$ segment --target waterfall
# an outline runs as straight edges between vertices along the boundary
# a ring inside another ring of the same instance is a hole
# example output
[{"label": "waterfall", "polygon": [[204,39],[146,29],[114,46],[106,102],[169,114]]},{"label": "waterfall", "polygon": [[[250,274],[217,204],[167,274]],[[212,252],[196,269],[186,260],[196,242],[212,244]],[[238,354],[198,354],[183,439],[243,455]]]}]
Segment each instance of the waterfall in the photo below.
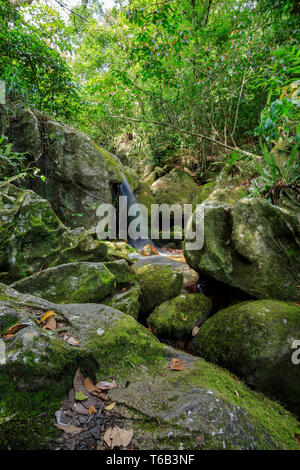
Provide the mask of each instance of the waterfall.
[{"label": "waterfall", "polygon": [[[127,209],[128,209],[134,204],[139,204],[137,200],[129,183],[124,174],[122,174],[123,179],[123,183],[120,186],[120,194],[127,197]],[[145,245],[149,244],[153,246],[155,246],[155,244],[152,240],[148,239],[144,239],[138,238],[139,239],[131,240],[133,239],[128,239],[128,243],[132,246],[140,251],[141,250],[142,250]],[[134,217],[129,217],[128,219],[128,223],[130,223],[130,221],[134,219]],[[147,221],[145,221],[145,226],[146,224],[148,225]]]}]

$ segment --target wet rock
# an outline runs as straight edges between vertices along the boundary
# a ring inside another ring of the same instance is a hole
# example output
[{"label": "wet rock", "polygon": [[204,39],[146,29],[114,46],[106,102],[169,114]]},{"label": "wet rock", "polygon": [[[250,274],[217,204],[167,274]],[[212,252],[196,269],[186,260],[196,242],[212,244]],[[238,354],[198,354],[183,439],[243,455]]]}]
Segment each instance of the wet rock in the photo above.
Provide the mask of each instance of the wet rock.
[{"label": "wet rock", "polygon": [[194,347],[196,352],[207,360],[218,364],[230,370],[242,378],[251,386],[272,396],[284,403],[292,410],[300,414],[300,370],[299,365],[293,364],[292,359],[294,339],[300,339],[300,309],[298,305],[272,300],[261,300],[259,301],[244,302],[219,311],[212,317],[208,319],[200,329],[194,340]]}]

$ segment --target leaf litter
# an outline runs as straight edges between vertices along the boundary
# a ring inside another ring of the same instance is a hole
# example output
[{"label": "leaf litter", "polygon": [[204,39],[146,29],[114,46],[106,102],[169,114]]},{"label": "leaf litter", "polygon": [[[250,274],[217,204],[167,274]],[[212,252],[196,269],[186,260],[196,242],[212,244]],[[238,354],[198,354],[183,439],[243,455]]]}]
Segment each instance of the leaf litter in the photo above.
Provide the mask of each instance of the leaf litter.
[{"label": "leaf litter", "polygon": [[69,392],[60,409],[55,414],[56,421],[55,426],[63,432],[63,449],[67,450],[96,449],[108,449],[118,448],[123,449],[128,448],[134,434],[133,429],[125,429],[123,425],[124,418],[115,410],[116,402],[111,402],[106,392],[118,386],[115,380],[110,381],[102,380],[95,385],[90,377],[84,377],[78,367],[73,379],[73,387]]}]

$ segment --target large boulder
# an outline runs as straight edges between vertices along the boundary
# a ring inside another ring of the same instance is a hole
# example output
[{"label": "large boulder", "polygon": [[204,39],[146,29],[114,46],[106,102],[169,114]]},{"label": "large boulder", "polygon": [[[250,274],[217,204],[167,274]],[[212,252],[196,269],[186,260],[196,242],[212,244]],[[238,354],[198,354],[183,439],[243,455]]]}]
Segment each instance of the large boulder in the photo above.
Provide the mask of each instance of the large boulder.
[{"label": "large boulder", "polygon": [[[0,134],[4,134],[12,144],[13,151],[23,153],[38,167],[46,178],[27,181],[28,186],[44,198],[48,199],[56,212],[63,222],[72,227],[95,228],[98,222],[98,218],[96,214],[97,207],[102,203],[113,203],[118,194],[119,186],[123,180],[122,173],[124,173],[134,190],[139,184],[138,176],[134,170],[123,165],[118,158],[96,145],[84,134],[64,124],[52,120],[23,106],[16,105],[11,107],[8,112],[0,108]],[[0,164],[0,177],[5,169]]]},{"label": "large boulder", "polygon": [[76,261],[100,261],[106,259],[107,247],[103,242],[94,240],[91,234],[82,229],[68,230],[57,217],[47,200],[43,199],[30,190],[23,190],[9,184],[0,188],[0,263],[1,279],[5,282],[11,282],[35,273],[43,269],[65,263]]},{"label": "large boulder", "polygon": [[[184,353],[162,346],[153,335],[130,316],[104,305],[94,304],[78,304],[60,305],[19,292],[0,284],[1,340],[5,347],[5,363],[0,365],[0,385],[1,407],[0,449],[56,449],[61,446],[61,432],[54,427],[54,414],[60,407],[72,385],[75,372],[79,368],[85,377],[90,376],[94,383],[109,376],[115,376],[118,387],[110,392],[110,401],[116,402],[113,413],[120,427],[131,427],[134,431],[132,443],[135,449],[283,449],[296,449],[298,445],[293,433],[299,433],[299,425],[294,417],[274,402],[250,390],[218,367]],[[39,323],[45,312],[54,311],[57,328],[52,330],[43,329]],[[169,368],[170,360],[175,358],[181,360],[185,370],[179,372]],[[110,424],[110,418],[106,413],[103,434]],[[6,334],[11,325],[16,325],[12,333]]]},{"label": "large boulder", "polygon": [[197,293],[195,294],[181,295],[166,301],[156,307],[147,320],[148,324],[152,330],[159,338],[184,341],[191,337],[192,331],[195,326],[203,323],[208,316],[212,308],[212,300],[204,295]]},{"label": "large boulder", "polygon": [[226,371],[204,361],[169,347],[164,347],[168,360],[179,359],[185,369],[181,371],[173,371],[166,365],[155,373],[150,368],[138,371],[133,377],[129,386],[125,388],[125,379],[119,387],[111,391],[111,400],[117,403],[115,409],[121,416],[122,427],[134,428],[132,444],[136,450],[189,450],[238,449],[242,450],[269,449],[299,449],[294,433],[299,433],[299,423],[278,405],[265,397],[252,391],[235,379]]},{"label": "large boulder", "polygon": [[134,268],[137,269],[145,265],[160,266],[168,266],[175,272],[182,273],[183,277],[183,289],[191,285],[195,285],[199,279],[199,274],[194,270],[186,263],[181,260],[176,262],[176,257],[173,259],[167,256],[155,255],[150,256],[141,257],[135,262]]},{"label": "large boulder", "polygon": [[233,191],[226,191],[232,199],[224,202],[224,197],[214,191],[204,203],[204,247],[200,250],[186,250],[185,254],[188,264],[194,269],[201,273],[242,290],[257,298],[275,298],[283,300],[300,300],[300,275],[299,271],[300,255],[300,228],[298,219],[295,215],[260,198],[247,199],[238,197],[235,201]]},{"label": "large boulder", "polygon": [[292,355],[296,347],[293,343],[300,338],[300,309],[297,305],[274,300],[261,300],[240,303],[220,311],[206,321],[197,334],[194,341],[194,347],[197,353],[209,361],[214,362],[230,370],[244,379],[249,385],[278,399],[300,415],[300,365],[292,362]]},{"label": "large boulder", "polygon": [[189,174],[185,172],[180,170],[176,170],[171,172],[155,181],[151,186],[151,190],[158,204],[162,204],[165,203],[170,205],[178,203],[182,206],[185,204],[191,204],[195,196],[195,192],[197,191],[198,187],[193,178]]},{"label": "large boulder", "polygon": [[104,299],[113,293],[116,287],[116,278],[103,263],[79,262],[60,265],[50,268],[15,282],[10,286],[21,292],[28,293],[58,303],[97,303]]},{"label": "large boulder", "polygon": [[136,269],[136,277],[141,289],[141,312],[145,315],[149,314],[153,309],[156,306],[169,299],[178,295],[183,285],[183,277],[182,273],[174,271],[170,266],[146,264]]},{"label": "large boulder", "polygon": [[[74,304],[60,305],[26,294],[22,294],[4,285],[0,285],[0,340],[5,352],[5,360],[0,363],[0,375],[1,419],[16,414],[16,420],[1,420],[0,433],[0,449],[24,449],[49,448],[51,442],[60,434],[53,425],[53,416],[71,386],[74,375],[79,367],[84,374],[98,380],[113,374],[128,374],[132,367],[141,367],[159,365],[163,359],[163,348],[154,336],[130,316],[107,306],[99,304]],[[43,329],[39,323],[45,313],[50,311],[55,312],[56,328],[51,330]],[[11,334],[6,335],[11,325],[16,325]]]}]

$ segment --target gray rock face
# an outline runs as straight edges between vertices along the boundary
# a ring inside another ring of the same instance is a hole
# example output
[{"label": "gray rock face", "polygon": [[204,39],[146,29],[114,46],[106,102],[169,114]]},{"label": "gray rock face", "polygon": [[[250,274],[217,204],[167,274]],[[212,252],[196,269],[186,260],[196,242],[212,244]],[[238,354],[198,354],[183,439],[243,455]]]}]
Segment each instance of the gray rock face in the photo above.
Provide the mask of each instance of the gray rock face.
[{"label": "gray rock face", "polygon": [[300,255],[300,229],[297,217],[288,212],[261,199],[239,199],[225,204],[214,191],[207,200],[203,203],[205,208],[204,231],[204,245],[201,250],[187,251],[185,253],[188,264],[194,269],[218,280],[242,290],[258,298],[273,298],[296,301],[300,299],[300,277],[299,273]]},{"label": "gray rock face", "polygon": [[16,106],[14,110],[14,118],[12,121],[9,132],[10,134],[10,139],[13,143],[12,151],[16,152],[29,154],[36,161],[39,159],[43,152],[43,145],[41,135],[41,130],[39,121],[36,115],[31,110]]},{"label": "gray rock face", "polygon": [[[211,378],[215,373],[218,377],[217,383],[221,384],[227,373],[203,361],[166,346],[165,350],[169,359],[176,357],[180,359],[184,366],[184,371],[176,372],[164,368],[164,375],[154,375],[146,370],[141,370],[127,388],[120,387],[111,391],[111,399],[117,402],[117,410],[123,416],[127,426],[134,428],[133,445],[142,450],[197,449],[272,449],[281,448],[282,444],[274,438],[255,414],[254,410],[249,409],[241,404],[233,403],[231,398],[222,393],[222,384],[219,389],[212,382],[208,384],[205,379],[206,369]],[[259,407],[265,407],[265,417],[270,413],[269,403],[260,403]],[[256,396],[255,401],[260,399]]]},{"label": "gray rock face", "polygon": [[30,190],[22,190],[12,185],[5,185],[0,192],[0,264],[1,280],[8,283],[33,274],[43,269],[65,263],[76,261],[101,261],[106,258],[107,248],[104,243],[93,239],[92,235],[83,229],[69,230],[57,217],[47,200],[43,199]]},{"label": "gray rock face", "polygon": [[79,262],[75,263],[69,263],[46,269],[29,277],[20,280],[12,284],[11,287],[21,292],[30,294],[58,303],[95,303],[99,302],[113,293],[116,287],[116,278],[103,263]]},{"label": "gray rock face", "polygon": [[51,120],[22,106],[16,106],[8,111],[12,119],[8,120],[2,108],[0,110],[0,131],[13,143],[13,151],[26,154],[35,160],[35,164],[46,177],[45,181],[34,181],[31,188],[43,197],[49,200],[54,209],[63,222],[72,227],[83,226],[87,228],[95,227],[99,220],[96,215],[96,210],[100,203],[111,203],[113,198],[116,194],[118,185],[122,183],[122,172],[126,173],[129,169],[118,163],[118,159],[94,144],[87,136],[68,126]]}]

